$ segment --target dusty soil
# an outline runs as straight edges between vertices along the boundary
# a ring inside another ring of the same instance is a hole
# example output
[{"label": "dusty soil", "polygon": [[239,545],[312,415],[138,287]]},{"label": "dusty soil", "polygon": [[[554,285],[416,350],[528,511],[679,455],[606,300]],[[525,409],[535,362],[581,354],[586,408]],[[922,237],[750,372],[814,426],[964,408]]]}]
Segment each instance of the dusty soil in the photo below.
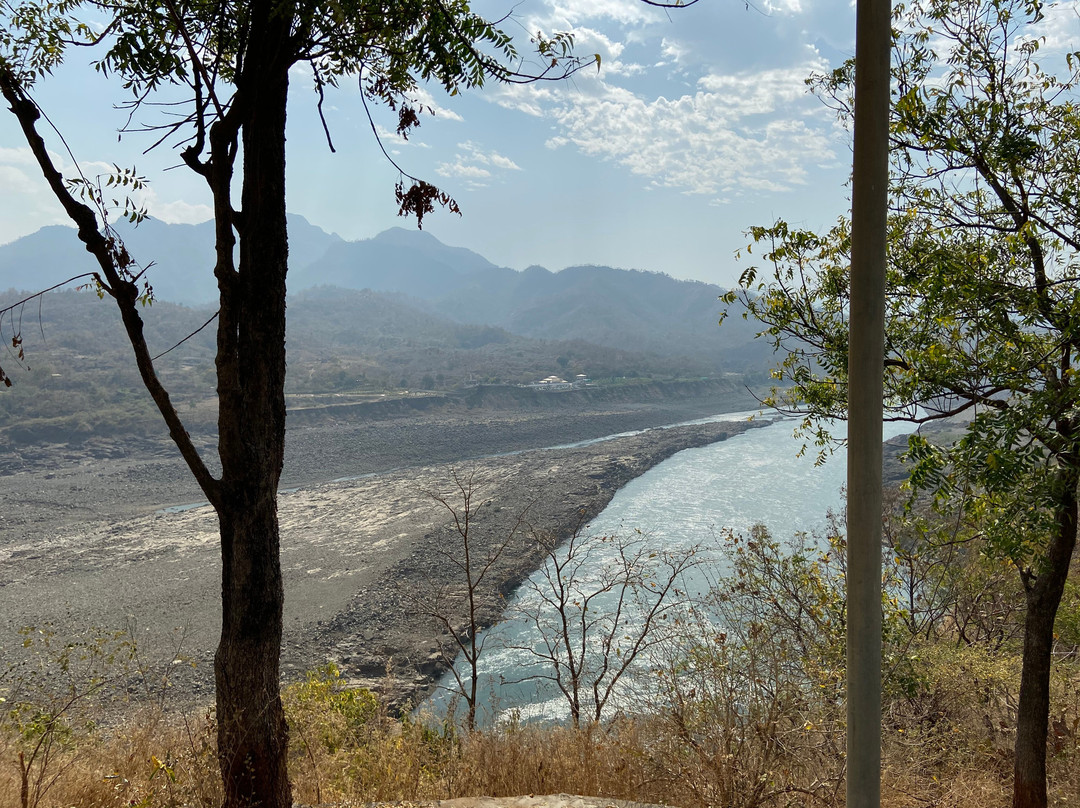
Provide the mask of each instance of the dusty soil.
[{"label": "dusty soil", "polygon": [[[746,406],[741,400],[581,413],[486,414],[469,417],[415,417],[376,422],[322,424],[291,430],[280,505],[286,602],[283,674],[287,679],[328,660],[337,661],[349,677],[377,687],[391,686],[394,699],[423,694],[440,671],[439,628],[424,612],[430,595],[451,592],[458,585],[446,556],[454,547],[449,514],[429,493],[450,491],[452,468],[474,478],[484,505],[471,530],[479,548],[499,539],[522,517],[535,528],[564,534],[599,512],[623,484],[679,450],[720,440],[748,427],[743,421],[648,431],[583,447],[537,450],[528,447],[569,443]],[[20,627],[49,624],[62,635],[84,631],[127,629],[137,640],[144,659],[167,662],[177,656],[195,665],[174,665],[173,681],[178,694],[203,700],[211,695],[212,654],[220,622],[220,566],[215,519],[176,453],[164,442],[123,443],[105,439],[72,446],[26,446],[0,456],[0,670],[21,653]],[[523,533],[493,572],[483,611],[484,623],[497,618],[501,598],[534,569],[539,557]]]}]

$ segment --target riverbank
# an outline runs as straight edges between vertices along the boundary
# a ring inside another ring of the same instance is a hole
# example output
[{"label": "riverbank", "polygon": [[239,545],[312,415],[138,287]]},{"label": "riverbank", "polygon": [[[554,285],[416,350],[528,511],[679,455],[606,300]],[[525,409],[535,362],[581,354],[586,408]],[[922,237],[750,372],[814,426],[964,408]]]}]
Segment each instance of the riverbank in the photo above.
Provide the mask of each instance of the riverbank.
[{"label": "riverbank", "polygon": [[[444,557],[449,516],[428,494],[446,490],[451,477],[448,463],[477,480],[489,505],[474,525],[479,542],[496,541],[522,513],[537,528],[563,533],[599,512],[622,485],[681,449],[713,443],[748,427],[742,422],[656,430],[588,446],[468,460],[473,453],[514,451],[530,442],[565,443],[650,425],[677,413],[643,408],[620,412],[592,412],[570,417],[547,413],[489,415],[482,419],[405,419],[296,429],[290,436],[290,456],[281,497],[282,559],[287,598],[283,670],[287,679],[332,658],[351,678],[382,687],[389,663],[395,696],[421,694],[441,668],[437,655],[438,626],[423,614],[427,594],[452,589],[455,583]],[[3,529],[0,533],[0,664],[12,660],[20,644],[19,627],[49,623],[63,635],[91,629],[129,629],[147,660],[181,658],[195,665],[175,665],[172,680],[178,692],[203,700],[211,694],[211,663],[219,622],[220,571],[215,517],[208,506],[162,513],[161,506],[198,502],[199,496],[177,460],[166,456],[74,458],[69,465],[5,476]],[[483,621],[497,618],[500,598],[535,568],[539,558],[524,545],[507,554],[492,574],[493,589],[484,602]],[[325,477],[371,475],[351,480],[310,483],[311,474]]]}]

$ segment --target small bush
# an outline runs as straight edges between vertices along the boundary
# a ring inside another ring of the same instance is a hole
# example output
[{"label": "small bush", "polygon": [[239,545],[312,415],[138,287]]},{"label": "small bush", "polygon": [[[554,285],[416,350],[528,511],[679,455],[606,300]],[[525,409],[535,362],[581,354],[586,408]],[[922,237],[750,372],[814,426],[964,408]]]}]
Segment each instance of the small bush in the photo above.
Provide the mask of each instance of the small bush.
[{"label": "small bush", "polygon": [[209,806],[220,802],[213,725],[209,715],[195,721],[165,715],[157,688],[167,686],[167,679],[142,663],[127,632],[91,632],[81,637],[61,638],[49,629],[31,627],[20,631],[25,656],[0,678],[0,787],[1,808],[52,806],[128,806]]}]

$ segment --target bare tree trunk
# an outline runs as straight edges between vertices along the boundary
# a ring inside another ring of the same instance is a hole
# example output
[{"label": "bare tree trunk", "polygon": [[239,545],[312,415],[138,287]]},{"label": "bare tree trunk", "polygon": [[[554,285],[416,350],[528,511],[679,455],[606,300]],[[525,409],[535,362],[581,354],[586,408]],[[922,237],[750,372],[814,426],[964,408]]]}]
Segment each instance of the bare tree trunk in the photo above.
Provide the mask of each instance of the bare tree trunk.
[{"label": "bare tree trunk", "polygon": [[[216,506],[221,530],[223,621],[215,662],[220,767],[224,782],[226,807],[288,808],[292,802],[287,770],[288,732],[279,693],[279,663],[284,595],[280,566],[277,492],[284,456],[285,414],[285,291],[288,252],[285,207],[285,123],[288,88],[288,63],[282,59],[289,30],[288,14],[277,18],[265,10],[253,20],[243,75],[237,82],[243,150],[242,210],[232,220],[239,237],[239,263],[234,273],[222,268],[222,247],[219,243],[219,284],[221,300],[218,335],[219,452],[222,465],[221,496]],[[228,189],[216,188],[218,198]]]},{"label": "bare tree trunk", "polygon": [[1023,657],[1015,743],[1013,808],[1046,808],[1048,801],[1046,777],[1046,758],[1050,696],[1050,680],[1055,618],[1063,592],[1076,542],[1078,510],[1077,486],[1080,481],[1080,471],[1074,467],[1063,473],[1056,529],[1047,552],[1047,556],[1035,577],[1025,580],[1026,608]]},{"label": "bare tree trunk", "polygon": [[286,808],[292,804],[287,769],[288,734],[279,694],[279,658],[282,622],[283,589],[278,560],[278,532],[274,497],[264,495],[251,502],[243,491],[234,497],[227,496],[219,516],[223,557],[223,623],[220,643],[215,658],[219,755],[227,808],[252,805]]}]

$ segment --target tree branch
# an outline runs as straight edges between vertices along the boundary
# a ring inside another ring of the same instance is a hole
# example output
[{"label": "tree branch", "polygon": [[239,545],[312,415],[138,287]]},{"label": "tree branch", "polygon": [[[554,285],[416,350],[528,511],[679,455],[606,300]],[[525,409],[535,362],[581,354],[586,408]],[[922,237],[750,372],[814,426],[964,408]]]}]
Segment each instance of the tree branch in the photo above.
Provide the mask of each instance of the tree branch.
[{"label": "tree branch", "polygon": [[150,393],[169,430],[170,435],[206,496],[214,505],[220,500],[219,483],[210,473],[171,401],[168,393],[157,377],[143,331],[143,322],[137,310],[139,293],[127,267],[133,262],[115,234],[105,235],[99,229],[97,216],[90,207],[76,200],[68,190],[60,173],[55,167],[44,142],[36,128],[36,122],[42,116],[36,104],[27,94],[8,69],[0,65],[0,90],[18,120],[26,140],[51,190],[78,229],[78,237],[97,261],[104,279],[101,287],[116,301],[144,385]]}]

